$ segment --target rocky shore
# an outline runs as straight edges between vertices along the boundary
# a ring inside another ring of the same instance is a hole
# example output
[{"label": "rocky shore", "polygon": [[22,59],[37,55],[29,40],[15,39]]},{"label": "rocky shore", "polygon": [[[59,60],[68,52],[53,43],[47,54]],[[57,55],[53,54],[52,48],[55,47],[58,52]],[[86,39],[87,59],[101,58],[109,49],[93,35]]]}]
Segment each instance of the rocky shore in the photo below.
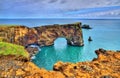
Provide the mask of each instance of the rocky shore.
[{"label": "rocky shore", "polygon": [[95,51],[98,57],[89,62],[85,62],[71,63],[66,63],[60,62],[56,63],[53,67],[53,71],[48,71],[44,69],[38,67],[28,60],[26,60],[22,58],[16,59],[16,56],[0,56],[0,78],[119,78],[120,74],[120,52],[116,52],[108,50],[109,51],[107,51],[103,49],[100,49]]},{"label": "rocky shore", "polygon": [[[49,71],[46,70],[38,67],[30,61],[30,57],[37,53],[38,49],[37,47],[31,47],[28,45],[32,45],[32,44],[40,46],[44,46],[53,45],[55,39],[59,37],[63,37],[67,39],[67,43],[71,45],[83,46],[83,38],[82,34],[81,23],[74,23],[76,24],[72,24],[58,25],[58,24],[50,26],[46,26],[29,28],[25,26],[11,26],[7,27],[7,26],[0,27],[0,43],[1,41],[0,50],[0,54],[1,52],[0,59],[0,78],[119,78],[120,74],[120,52],[119,50],[115,51],[117,52],[108,50],[100,49],[95,51],[96,55],[97,53],[97,58],[95,58],[91,61],[82,62],[74,63],[65,63],[60,61],[53,66],[53,70]],[[9,47],[9,51],[8,49]]]}]

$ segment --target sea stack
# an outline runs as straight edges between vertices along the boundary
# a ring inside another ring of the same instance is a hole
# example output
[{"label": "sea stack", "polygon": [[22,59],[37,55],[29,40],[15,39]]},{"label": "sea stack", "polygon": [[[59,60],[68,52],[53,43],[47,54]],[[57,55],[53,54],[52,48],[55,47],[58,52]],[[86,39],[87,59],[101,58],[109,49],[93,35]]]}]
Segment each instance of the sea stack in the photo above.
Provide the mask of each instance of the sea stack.
[{"label": "sea stack", "polygon": [[89,25],[85,24],[81,26],[83,27],[81,28],[86,29],[92,29]]},{"label": "sea stack", "polygon": [[60,37],[64,37],[67,41],[68,44],[75,46],[83,46],[84,44],[82,31],[81,27],[81,23],[79,21],[78,23],[68,24],[58,25],[60,24],[48,25],[30,28],[25,26],[8,26],[0,27],[0,38],[1,38],[0,40],[2,41],[11,43],[20,45],[25,46],[27,46],[31,44],[31,45],[34,44],[40,46],[46,46],[53,45],[55,40]]},{"label": "sea stack", "polygon": [[89,36],[88,41],[93,41],[91,37],[92,36]]}]

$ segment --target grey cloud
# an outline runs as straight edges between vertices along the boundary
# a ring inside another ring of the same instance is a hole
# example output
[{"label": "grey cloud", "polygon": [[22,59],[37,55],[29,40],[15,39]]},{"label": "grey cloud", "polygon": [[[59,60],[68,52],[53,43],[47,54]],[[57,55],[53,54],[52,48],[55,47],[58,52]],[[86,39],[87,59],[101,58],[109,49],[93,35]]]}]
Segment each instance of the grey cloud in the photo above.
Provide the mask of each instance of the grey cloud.
[{"label": "grey cloud", "polygon": [[58,1],[59,0],[51,0],[47,3],[54,3]]},{"label": "grey cloud", "polygon": [[[57,14],[62,16],[62,15],[64,16],[63,17],[67,15],[63,15],[66,12],[71,11],[78,11],[82,9],[90,8],[103,7],[116,6],[120,6],[120,0],[96,0],[98,1],[94,0],[0,0],[0,15],[1,17],[4,13],[8,13],[8,12],[14,15],[15,14],[17,14],[17,16],[21,16],[21,14],[24,14],[24,17],[26,14],[26,16],[30,15],[29,16],[33,15],[35,17],[42,15],[54,14],[52,15],[59,13]],[[96,14],[95,15],[99,15],[99,13],[94,13]],[[76,15],[72,15],[76,17],[77,17],[77,13]],[[91,14],[88,15],[94,15],[94,14],[89,13]],[[100,14],[102,14],[101,12]],[[86,15],[87,17],[87,14]]]},{"label": "grey cloud", "polygon": [[77,16],[81,17],[80,16],[86,17],[90,16],[88,17],[102,17],[100,16],[105,17],[114,17],[118,16],[119,18],[120,14],[120,10],[112,10],[110,11],[98,12],[89,13],[85,14],[76,14],[76,18]]},{"label": "grey cloud", "polygon": [[63,4],[67,2],[67,0],[61,0],[60,3]]}]

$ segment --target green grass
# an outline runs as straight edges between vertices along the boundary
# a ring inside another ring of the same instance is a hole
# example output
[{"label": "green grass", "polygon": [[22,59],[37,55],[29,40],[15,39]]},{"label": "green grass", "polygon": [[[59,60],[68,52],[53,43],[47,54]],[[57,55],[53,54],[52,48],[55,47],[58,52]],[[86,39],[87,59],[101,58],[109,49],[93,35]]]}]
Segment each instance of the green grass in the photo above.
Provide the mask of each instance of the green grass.
[{"label": "green grass", "polygon": [[9,27],[13,26],[17,26],[19,25],[11,24],[0,24],[0,27]]},{"label": "green grass", "polygon": [[4,42],[0,42],[0,55],[13,55],[27,57],[28,58],[29,57],[29,53],[25,50],[23,46],[18,45]]}]

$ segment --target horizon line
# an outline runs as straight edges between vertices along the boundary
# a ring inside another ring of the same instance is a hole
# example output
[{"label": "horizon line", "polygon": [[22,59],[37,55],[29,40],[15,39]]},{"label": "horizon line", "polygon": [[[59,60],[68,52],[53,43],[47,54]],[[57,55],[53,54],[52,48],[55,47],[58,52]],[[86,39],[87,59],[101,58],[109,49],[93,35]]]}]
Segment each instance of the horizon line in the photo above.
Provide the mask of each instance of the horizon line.
[{"label": "horizon line", "polygon": [[120,17],[8,17],[10,18],[6,17],[0,17],[0,19],[120,19]]}]

